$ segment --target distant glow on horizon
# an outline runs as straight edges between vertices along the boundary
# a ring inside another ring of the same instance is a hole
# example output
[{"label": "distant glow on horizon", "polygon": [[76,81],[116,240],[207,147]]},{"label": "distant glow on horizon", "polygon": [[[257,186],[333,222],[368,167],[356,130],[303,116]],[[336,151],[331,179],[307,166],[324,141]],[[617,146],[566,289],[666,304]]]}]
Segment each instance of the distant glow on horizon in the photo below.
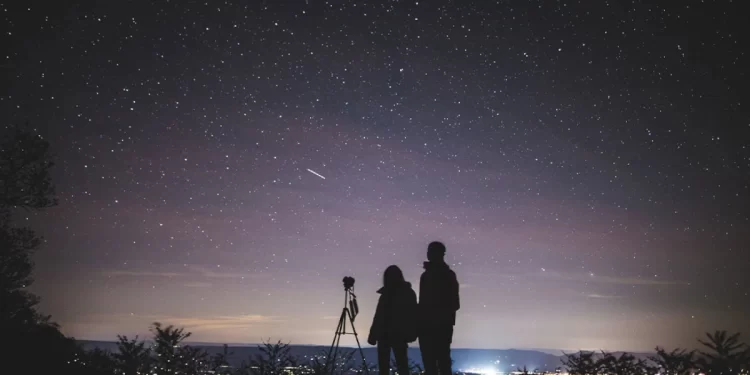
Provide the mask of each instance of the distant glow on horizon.
[{"label": "distant glow on horizon", "polygon": [[465,370],[463,371],[469,373],[474,373],[484,375],[502,375],[506,373],[499,371],[496,369],[488,367],[472,367]]}]

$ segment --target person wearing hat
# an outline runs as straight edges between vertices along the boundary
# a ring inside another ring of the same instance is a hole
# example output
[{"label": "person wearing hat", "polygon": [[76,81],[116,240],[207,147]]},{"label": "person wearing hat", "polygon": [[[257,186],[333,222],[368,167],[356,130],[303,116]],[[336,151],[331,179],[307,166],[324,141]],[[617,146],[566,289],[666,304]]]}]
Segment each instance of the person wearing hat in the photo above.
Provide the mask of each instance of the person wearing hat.
[{"label": "person wearing hat", "polygon": [[433,242],[428,245],[427,255],[428,261],[424,262],[424,271],[420,278],[418,307],[419,321],[418,332],[419,344],[424,366],[425,375],[452,375],[452,362],[450,354],[450,350],[457,311],[460,307],[459,296],[459,286],[455,272],[445,263],[444,258],[446,247],[442,242]]}]

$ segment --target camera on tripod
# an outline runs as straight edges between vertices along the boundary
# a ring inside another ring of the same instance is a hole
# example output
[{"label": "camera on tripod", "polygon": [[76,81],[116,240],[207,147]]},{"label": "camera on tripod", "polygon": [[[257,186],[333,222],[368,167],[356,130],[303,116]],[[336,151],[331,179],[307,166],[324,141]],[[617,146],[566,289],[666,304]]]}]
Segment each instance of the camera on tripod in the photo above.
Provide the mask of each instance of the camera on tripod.
[{"label": "camera on tripod", "polygon": [[354,278],[350,276],[347,276],[343,278],[343,282],[345,291],[348,291],[352,289],[354,285],[355,281],[355,279]]}]

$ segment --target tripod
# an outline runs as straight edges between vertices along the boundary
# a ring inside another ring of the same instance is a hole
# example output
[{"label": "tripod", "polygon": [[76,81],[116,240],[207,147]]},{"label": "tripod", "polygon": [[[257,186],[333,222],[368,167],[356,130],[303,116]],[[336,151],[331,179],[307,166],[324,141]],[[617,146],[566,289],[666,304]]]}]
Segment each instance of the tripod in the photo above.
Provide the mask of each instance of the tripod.
[{"label": "tripod", "polygon": [[[338,352],[341,335],[350,334],[354,335],[362,361],[363,368],[365,375],[369,375],[363,350],[362,350],[354,324],[354,320],[358,313],[358,307],[356,297],[352,292],[353,282],[352,278],[352,285],[348,285],[345,279],[345,298],[344,307],[340,316],[332,344],[326,360],[326,374],[334,375],[336,360]],[[346,323],[348,318],[351,328],[351,332],[347,332]]]}]

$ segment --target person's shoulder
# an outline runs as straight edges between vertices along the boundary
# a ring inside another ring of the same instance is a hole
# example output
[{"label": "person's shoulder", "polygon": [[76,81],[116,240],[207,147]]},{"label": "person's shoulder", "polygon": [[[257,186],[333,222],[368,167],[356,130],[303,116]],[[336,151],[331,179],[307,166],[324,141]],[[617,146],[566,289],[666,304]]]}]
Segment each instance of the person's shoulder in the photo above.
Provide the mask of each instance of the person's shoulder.
[{"label": "person's shoulder", "polygon": [[447,266],[443,268],[440,273],[443,275],[455,276],[456,274],[454,270]]},{"label": "person's shoulder", "polygon": [[457,276],[455,272],[451,269],[447,269],[447,273],[446,271],[445,275],[446,276],[452,280],[457,280]]}]

